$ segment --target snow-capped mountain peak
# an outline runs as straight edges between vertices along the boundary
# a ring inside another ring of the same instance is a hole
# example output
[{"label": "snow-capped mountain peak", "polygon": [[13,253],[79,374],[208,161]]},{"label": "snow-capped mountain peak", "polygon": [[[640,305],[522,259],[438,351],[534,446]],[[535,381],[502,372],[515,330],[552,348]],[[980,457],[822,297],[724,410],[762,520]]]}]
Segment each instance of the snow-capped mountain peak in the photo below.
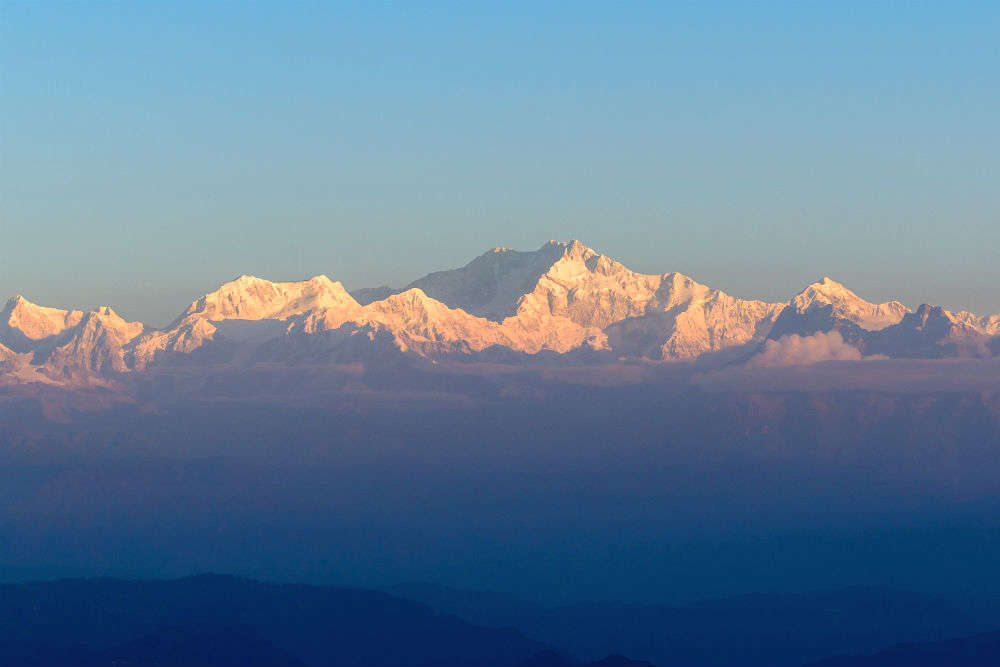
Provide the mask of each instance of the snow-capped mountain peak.
[{"label": "snow-capped mountain peak", "polygon": [[1000,315],[984,317],[927,306],[913,314],[897,300],[873,305],[828,276],[809,285],[784,304],[734,297],[677,272],[643,275],[577,241],[551,241],[530,252],[495,246],[460,268],[432,273],[400,290],[385,288],[358,291],[363,305],[326,274],[295,282],[276,282],[243,274],[195,301],[165,330],[144,330],[142,323],[127,321],[106,305],[89,312],[40,307],[19,296],[10,300],[0,315],[0,358],[4,368],[36,366],[48,378],[77,377],[79,373],[132,373],[165,364],[244,364],[264,361],[302,363],[368,359],[404,353],[433,358],[449,355],[493,354],[495,348],[521,354],[583,352],[667,360],[692,359],[724,351],[726,359],[748,354],[768,339],[838,330],[846,343],[866,353],[894,356],[995,355],[1000,347]]},{"label": "snow-capped mountain peak", "polygon": [[802,315],[819,308],[825,310],[830,309],[832,318],[847,320],[868,331],[877,331],[900,322],[905,314],[911,311],[898,301],[891,301],[879,304],[873,304],[863,299],[842,284],[828,277],[824,277],[819,281],[811,284],[793,298],[789,307]]},{"label": "snow-capped mountain peak", "polygon": [[795,299],[806,298],[821,300],[828,303],[840,300],[859,300],[858,296],[841,283],[834,280],[828,276],[824,276],[820,280],[813,283],[806,287]]},{"label": "snow-capped mountain peak", "polygon": [[358,305],[339,282],[335,282],[323,274],[305,281],[291,282],[273,282],[252,276],[244,275],[225,284],[191,304],[178,321],[194,315],[213,321],[233,319],[257,320],[264,319],[282,319],[316,309]]},{"label": "snow-capped mountain peak", "polygon": [[430,297],[442,302],[453,308],[461,308],[467,312],[497,322],[516,314],[518,302],[523,295],[532,291],[542,275],[549,271],[555,263],[567,253],[569,244],[550,242],[534,251],[518,251],[498,246],[484,253],[464,266],[457,269],[434,272],[411,283],[407,288],[419,288]]},{"label": "snow-capped mountain peak", "polygon": [[57,335],[78,324],[84,316],[83,312],[78,310],[66,310],[38,305],[31,302],[21,295],[17,295],[9,300],[0,317],[5,328],[16,331],[27,339],[38,340]]}]

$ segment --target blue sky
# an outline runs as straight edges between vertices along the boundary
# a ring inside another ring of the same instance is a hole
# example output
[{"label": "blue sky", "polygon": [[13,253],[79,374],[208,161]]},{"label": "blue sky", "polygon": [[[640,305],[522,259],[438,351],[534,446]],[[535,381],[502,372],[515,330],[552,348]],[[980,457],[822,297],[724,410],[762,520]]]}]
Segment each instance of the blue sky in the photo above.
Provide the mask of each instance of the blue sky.
[{"label": "blue sky", "polygon": [[821,275],[831,275],[870,300],[899,298],[912,307],[923,301],[984,312],[1000,312],[1000,9],[997,3],[304,3],[5,3],[0,4],[0,226],[0,295],[21,293],[38,302],[83,308],[109,302],[127,316],[162,325],[198,295],[243,272],[273,279],[299,279],[323,272],[351,288],[386,283],[399,286],[429,271],[459,265],[495,245],[532,249],[550,238],[576,238],[640,271],[679,271],[737,295],[784,299]]}]

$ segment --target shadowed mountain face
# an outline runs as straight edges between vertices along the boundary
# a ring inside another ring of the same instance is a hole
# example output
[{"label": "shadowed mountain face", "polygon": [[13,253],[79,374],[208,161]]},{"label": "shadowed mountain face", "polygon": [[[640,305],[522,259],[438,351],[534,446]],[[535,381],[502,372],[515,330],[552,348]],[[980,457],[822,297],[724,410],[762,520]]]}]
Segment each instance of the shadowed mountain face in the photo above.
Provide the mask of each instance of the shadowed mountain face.
[{"label": "shadowed mountain face", "polygon": [[837,656],[813,663],[808,667],[992,667],[1000,664],[1000,631],[966,637],[954,638],[937,642],[903,644],[890,647],[871,655],[861,656]]},{"label": "shadowed mountain face", "polygon": [[485,629],[451,617],[436,614],[426,606],[373,591],[259,583],[230,577],[200,576],[176,581],[63,580],[0,587],[0,665],[100,665],[123,664],[224,666],[229,665],[484,665],[516,665],[546,647],[511,630]]},{"label": "shadowed mountain face", "polygon": [[462,268],[432,273],[412,283],[409,287],[419,288],[433,298],[476,315],[498,322],[516,314],[519,301],[523,295],[531,293],[544,275],[571,250],[564,244],[550,242],[534,252],[521,252],[506,248],[497,248],[485,253]]}]

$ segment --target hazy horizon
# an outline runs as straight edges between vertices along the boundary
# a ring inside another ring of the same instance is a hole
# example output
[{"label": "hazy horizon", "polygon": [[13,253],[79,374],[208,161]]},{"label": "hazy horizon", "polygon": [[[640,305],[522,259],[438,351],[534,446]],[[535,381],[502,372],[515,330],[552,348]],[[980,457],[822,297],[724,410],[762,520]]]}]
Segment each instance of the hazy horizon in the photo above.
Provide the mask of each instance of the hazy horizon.
[{"label": "hazy horizon", "polygon": [[912,307],[924,301],[979,313],[1000,312],[998,163],[1000,96],[994,82],[1000,8],[985,2],[899,7],[867,4],[836,8],[731,3],[724,14],[702,6],[514,4],[501,10],[433,3],[417,8],[335,8],[320,4],[240,7],[183,2],[164,7],[5,4],[0,25],[3,95],[3,196],[0,210],[6,249],[0,295],[24,294],[38,303],[81,308],[110,303],[128,317],[162,325],[194,298],[241,273],[290,281],[324,273],[352,288],[404,284],[430,271],[459,266],[495,244],[532,250],[549,238],[575,238],[643,273],[681,272],[735,295],[781,301],[821,275],[830,275],[873,302],[897,298]]}]

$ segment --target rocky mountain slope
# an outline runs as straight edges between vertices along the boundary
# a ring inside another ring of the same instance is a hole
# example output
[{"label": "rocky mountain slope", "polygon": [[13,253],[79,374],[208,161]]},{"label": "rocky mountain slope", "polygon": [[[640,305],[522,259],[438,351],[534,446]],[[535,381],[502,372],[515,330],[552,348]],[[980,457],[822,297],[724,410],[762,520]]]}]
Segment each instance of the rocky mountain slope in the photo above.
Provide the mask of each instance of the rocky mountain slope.
[{"label": "rocky mountain slope", "polygon": [[678,273],[640,274],[578,242],[549,242],[533,252],[494,248],[459,269],[432,273],[397,291],[386,287],[355,291],[356,299],[340,284],[323,275],[299,282],[275,282],[244,275],[193,301],[167,328],[156,331],[123,319],[107,306],[87,313],[39,306],[18,295],[0,313],[0,368],[7,382],[29,379],[56,382],[129,374],[160,365],[347,362],[396,355],[469,358],[501,351],[520,355],[585,353],[613,359],[693,360],[724,351],[732,358],[749,358],[766,342],[793,336],[804,338],[835,331],[861,354],[899,357],[989,356],[997,352],[1000,315],[982,317],[966,312],[954,313],[924,304],[914,313],[897,301],[871,304],[828,277],[808,286],[785,304],[737,298]]}]

